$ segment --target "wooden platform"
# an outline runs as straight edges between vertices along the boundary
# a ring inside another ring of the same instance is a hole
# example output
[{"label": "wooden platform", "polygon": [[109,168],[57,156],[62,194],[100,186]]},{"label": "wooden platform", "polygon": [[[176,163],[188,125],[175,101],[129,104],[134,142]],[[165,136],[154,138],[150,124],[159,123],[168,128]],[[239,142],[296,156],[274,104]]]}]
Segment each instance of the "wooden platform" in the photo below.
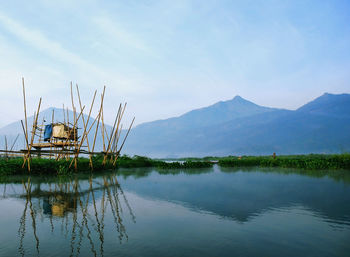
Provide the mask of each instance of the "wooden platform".
[{"label": "wooden platform", "polygon": [[65,142],[59,141],[61,142],[56,142],[40,143],[35,143],[31,146],[34,148],[39,149],[44,148],[61,147],[74,147],[74,146],[78,147],[78,143],[76,143],[76,145],[72,142]]}]

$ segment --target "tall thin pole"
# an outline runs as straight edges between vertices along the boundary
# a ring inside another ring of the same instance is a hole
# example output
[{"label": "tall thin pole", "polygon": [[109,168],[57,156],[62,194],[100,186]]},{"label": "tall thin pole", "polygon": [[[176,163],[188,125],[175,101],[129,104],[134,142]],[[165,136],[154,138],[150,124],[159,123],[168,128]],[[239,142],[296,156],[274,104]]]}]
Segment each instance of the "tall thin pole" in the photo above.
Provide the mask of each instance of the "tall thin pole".
[{"label": "tall thin pole", "polygon": [[[53,130],[54,116],[54,107],[52,110],[52,118],[51,127]],[[49,141],[50,143],[50,151],[52,151],[52,146],[54,142],[53,143],[53,138],[51,134],[51,137]],[[51,159],[51,153],[49,158]]]},{"label": "tall thin pole", "polygon": [[[91,114],[92,109],[95,99],[97,91],[96,89],[94,94],[92,103],[89,114],[89,117],[86,122],[86,126],[88,126],[89,119]],[[76,86],[79,102],[80,108],[82,108],[82,106],[79,90],[77,83]],[[86,138],[88,150],[90,153],[89,141],[87,136]],[[85,125],[85,120],[83,115],[82,117],[82,120]]]},{"label": "tall thin pole", "polygon": [[[117,158],[118,156],[122,149],[128,136],[134,122],[135,118],[135,116],[132,121],[125,137],[122,143],[122,144],[117,152]],[[116,160],[118,159],[116,158],[113,164],[114,165],[116,164]]]},{"label": "tall thin pole", "polygon": [[[105,90],[106,87],[104,85],[103,93],[101,95],[101,103],[99,111],[98,119],[95,132],[94,137],[92,149],[91,151],[94,152],[95,144],[98,130],[101,116],[102,109],[103,105]],[[91,169],[93,169],[92,160],[91,161],[91,156],[90,154]]]},{"label": "tall thin pole", "polygon": [[38,108],[36,114],[35,120],[34,120],[32,133],[31,140],[28,151],[27,156],[25,159],[23,164],[22,167],[23,168],[26,162],[27,160],[28,162],[28,170],[30,173],[30,161],[31,157],[30,152],[34,141],[35,133],[37,125],[38,116],[40,111],[40,109],[42,98],[40,98]]},{"label": "tall thin pole", "polygon": [[[93,125],[96,120],[95,118],[95,120],[88,131],[87,132],[87,128],[90,118],[91,114],[95,99],[97,91],[95,91],[93,99],[91,104],[89,114],[86,123],[84,121],[84,132],[83,132],[81,140],[77,150],[76,151],[74,159],[73,159],[75,163],[75,170],[77,170],[77,160],[79,153],[81,147],[85,139],[89,133]],[[77,87],[77,91],[79,92],[78,85]],[[72,165],[72,161],[71,163],[69,167]]]},{"label": "tall thin pole", "polygon": [[12,151],[15,145],[15,143],[16,143],[18,138],[20,134],[17,134],[17,136],[14,141],[10,149],[10,151]]},{"label": "tall thin pole", "polygon": [[77,138],[76,131],[77,133],[76,126],[76,109],[74,105],[74,99],[73,95],[72,82],[70,84],[71,95],[71,99],[73,114],[73,118],[74,122],[72,123],[74,123],[73,130],[74,136],[73,134],[74,138],[73,142],[74,144],[74,150],[76,150],[77,144],[76,142]]},{"label": "tall thin pole", "polygon": [[8,151],[7,153],[8,149],[7,138],[5,134],[5,148],[6,152],[5,157],[6,155],[6,160],[8,160]]},{"label": "tall thin pole", "polygon": [[22,83],[23,93],[24,107],[25,123],[25,134],[27,141],[27,150],[29,149],[28,140],[28,132],[27,117],[26,103],[25,88],[24,79],[22,76]]}]

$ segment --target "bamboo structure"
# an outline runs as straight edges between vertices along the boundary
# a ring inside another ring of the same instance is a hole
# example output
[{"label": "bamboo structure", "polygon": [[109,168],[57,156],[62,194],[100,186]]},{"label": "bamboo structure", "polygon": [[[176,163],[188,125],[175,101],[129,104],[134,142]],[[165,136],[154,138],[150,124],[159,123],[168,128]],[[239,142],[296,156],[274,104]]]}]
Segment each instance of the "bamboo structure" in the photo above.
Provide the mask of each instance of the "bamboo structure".
[{"label": "bamboo structure", "polygon": [[[22,168],[27,168],[29,173],[31,170],[31,160],[34,155],[44,158],[50,158],[54,157],[56,161],[65,159],[69,164],[70,169],[74,164],[74,169],[77,170],[80,157],[89,158],[89,166],[92,171],[95,164],[93,164],[94,156],[101,156],[102,165],[111,164],[115,167],[118,158],[134,122],[134,117],[128,129],[125,132],[122,142],[120,138],[123,126],[122,120],[127,104],[119,104],[112,129],[107,129],[104,118],[104,101],[106,88],[104,85],[99,104],[97,104],[97,114],[93,116],[94,105],[96,101],[97,89],[94,93],[89,109],[88,115],[84,115],[85,104],[83,105],[78,85],[76,85],[76,93],[80,110],[77,114],[75,103],[72,82],[70,85],[70,95],[73,115],[70,118],[68,107],[63,104],[63,120],[59,121],[55,120],[55,114],[53,109],[51,118],[42,117],[42,123],[38,126],[38,122],[42,100],[40,97],[36,111],[34,113],[32,127],[29,131],[28,124],[26,94],[24,79],[22,77],[22,82],[24,113],[24,121],[21,119],[21,125],[25,142],[25,148],[20,150],[13,149],[18,136],[9,150],[6,136],[5,138],[5,150],[0,150],[7,158],[10,156],[23,157],[23,163]],[[97,141],[102,142],[101,151],[95,151]],[[123,143],[118,147],[118,142]],[[79,136],[78,130],[82,132]],[[46,122],[46,120],[51,120],[51,122]],[[82,127],[77,126],[82,123]]]}]

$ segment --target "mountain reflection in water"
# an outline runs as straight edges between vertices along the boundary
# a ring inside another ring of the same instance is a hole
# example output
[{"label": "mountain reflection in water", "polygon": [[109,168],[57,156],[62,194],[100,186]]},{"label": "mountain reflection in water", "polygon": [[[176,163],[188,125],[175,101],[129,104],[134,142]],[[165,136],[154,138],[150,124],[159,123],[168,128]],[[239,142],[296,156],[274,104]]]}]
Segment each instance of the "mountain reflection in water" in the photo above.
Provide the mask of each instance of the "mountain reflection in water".
[{"label": "mountain reflection in water", "polygon": [[23,177],[1,178],[0,189],[0,256],[193,256],[347,256],[350,251],[350,171],[302,171],[290,169],[266,168],[221,168],[216,165],[212,168],[198,169],[157,170],[150,168],[128,169],[119,169],[116,174],[100,175],[96,176],[82,175],[73,178],[61,177]]}]

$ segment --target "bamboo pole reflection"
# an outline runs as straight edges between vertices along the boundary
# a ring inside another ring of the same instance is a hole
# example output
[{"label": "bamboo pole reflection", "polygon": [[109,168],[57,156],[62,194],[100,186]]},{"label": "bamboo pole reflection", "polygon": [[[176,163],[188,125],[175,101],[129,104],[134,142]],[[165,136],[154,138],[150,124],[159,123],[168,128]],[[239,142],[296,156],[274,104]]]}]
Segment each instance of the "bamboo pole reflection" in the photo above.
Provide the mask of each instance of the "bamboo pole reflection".
[{"label": "bamboo pole reflection", "polygon": [[[130,215],[131,221],[135,223],[136,219],[131,207],[116,177],[117,176],[106,176],[101,179],[90,177],[87,183],[76,180],[60,183],[50,184],[42,187],[38,184],[32,183],[30,179],[22,183],[24,193],[20,196],[25,199],[25,203],[23,212],[19,222],[18,237],[19,235],[19,245],[18,250],[20,255],[25,256],[25,250],[24,241],[28,228],[25,221],[30,218],[32,227],[32,236],[35,240],[35,245],[38,255],[40,248],[40,230],[37,229],[38,222],[45,223],[46,221],[52,235],[55,235],[58,226],[60,234],[69,241],[70,249],[70,256],[77,256],[81,254],[81,250],[84,244],[84,250],[89,249],[94,256],[103,256],[105,237],[104,233],[106,212],[111,213],[114,226],[115,237],[120,244],[128,240],[127,230],[124,224],[125,215],[123,213],[123,206],[128,210],[126,214]],[[41,229],[46,227],[40,225]],[[30,217],[26,214],[30,212]]]}]

